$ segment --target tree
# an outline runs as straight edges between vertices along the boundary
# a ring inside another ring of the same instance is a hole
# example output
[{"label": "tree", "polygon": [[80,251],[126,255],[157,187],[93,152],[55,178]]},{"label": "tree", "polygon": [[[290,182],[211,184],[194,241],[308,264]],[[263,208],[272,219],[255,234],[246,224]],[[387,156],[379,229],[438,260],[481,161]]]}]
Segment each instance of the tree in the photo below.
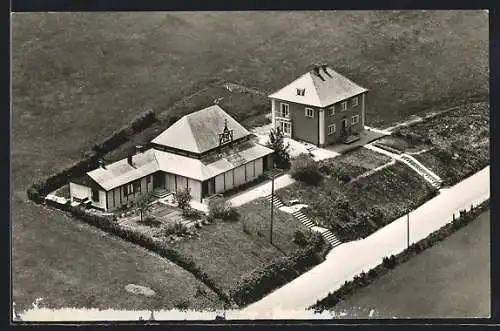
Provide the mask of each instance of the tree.
[{"label": "tree", "polygon": [[299,180],[311,185],[315,185],[320,181],[322,177],[317,164],[309,155],[305,153],[301,153],[293,160],[290,171],[291,175],[294,179]]},{"label": "tree", "polygon": [[147,213],[150,209],[151,207],[151,203],[153,199],[151,192],[150,192],[141,196],[135,203],[140,212],[141,222],[143,222],[143,215]]},{"label": "tree", "polygon": [[279,129],[271,129],[269,135],[269,140],[267,146],[275,151],[274,156],[274,161],[277,168],[286,169],[290,168],[290,143],[285,144],[283,132]]},{"label": "tree", "polygon": [[177,190],[174,194],[174,199],[180,209],[184,210],[189,207],[190,207],[190,202],[192,198],[190,192],[190,190],[191,189],[187,188],[182,190]]}]

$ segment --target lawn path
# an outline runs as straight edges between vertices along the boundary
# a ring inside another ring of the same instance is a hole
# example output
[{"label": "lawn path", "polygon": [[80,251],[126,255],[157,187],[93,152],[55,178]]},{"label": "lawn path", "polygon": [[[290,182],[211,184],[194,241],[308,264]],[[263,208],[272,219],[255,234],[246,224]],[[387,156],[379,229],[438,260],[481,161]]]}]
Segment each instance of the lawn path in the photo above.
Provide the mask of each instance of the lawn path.
[{"label": "lawn path", "polygon": [[[264,197],[272,193],[272,183],[270,179],[259,185],[251,188],[241,193],[234,196],[229,199],[233,206],[237,207],[254,200],[258,198]],[[286,187],[294,183],[296,181],[288,174],[284,174],[275,178],[275,183],[274,187],[275,191],[282,188]]]},{"label": "lawn path", "polygon": [[[233,318],[271,319],[275,316],[290,316],[291,311],[303,312],[307,308],[326,296],[329,292],[333,292],[362,271],[367,271],[381,263],[383,257],[399,253],[406,248],[406,231],[407,219],[405,215],[364,239],[343,244],[331,251],[324,262],[257,302],[238,312],[232,312]],[[453,214],[457,215],[460,209],[470,208],[471,204],[477,205],[489,198],[490,194],[490,171],[489,166],[450,188],[440,190],[440,194],[410,213],[410,243],[416,242],[426,237],[452,220]]]}]

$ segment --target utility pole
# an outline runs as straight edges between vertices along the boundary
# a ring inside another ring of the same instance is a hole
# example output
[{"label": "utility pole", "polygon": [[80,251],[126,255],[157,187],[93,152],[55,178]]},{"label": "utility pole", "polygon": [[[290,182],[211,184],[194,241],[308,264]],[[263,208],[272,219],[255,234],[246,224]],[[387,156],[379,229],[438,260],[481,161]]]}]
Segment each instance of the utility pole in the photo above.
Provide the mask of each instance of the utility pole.
[{"label": "utility pole", "polygon": [[272,245],[273,227],[273,218],[274,200],[274,176],[272,176],[272,185],[271,202],[271,210],[270,227],[270,242]]},{"label": "utility pole", "polygon": [[410,238],[409,227],[409,218],[410,210],[408,210],[407,217],[407,247],[408,249],[410,245],[409,241],[410,242],[409,236]]}]

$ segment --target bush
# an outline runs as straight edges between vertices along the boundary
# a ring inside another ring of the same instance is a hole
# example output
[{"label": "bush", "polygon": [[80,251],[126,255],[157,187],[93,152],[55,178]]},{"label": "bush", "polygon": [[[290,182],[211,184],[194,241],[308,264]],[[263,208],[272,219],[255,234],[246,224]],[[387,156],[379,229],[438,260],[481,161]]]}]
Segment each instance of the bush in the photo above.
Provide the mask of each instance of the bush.
[{"label": "bush", "polygon": [[174,308],[175,308],[181,311],[185,311],[189,308],[190,304],[189,301],[185,300],[181,300],[174,304]]},{"label": "bush", "polygon": [[222,197],[215,197],[209,200],[208,207],[208,217],[212,219],[220,219],[228,221],[234,221],[238,220],[239,216],[238,212],[232,207],[231,202],[227,200]]},{"label": "bush", "polygon": [[306,236],[302,231],[298,230],[294,232],[294,237],[293,241],[298,245],[302,247],[304,247],[307,245],[308,241]]},{"label": "bush", "polygon": [[152,216],[147,216],[142,219],[143,220],[138,221],[138,222],[147,226],[154,227],[159,227],[162,223],[156,217]]},{"label": "bush", "polygon": [[180,222],[176,222],[174,223],[170,223],[164,226],[161,231],[162,235],[167,237],[168,236],[172,235],[183,236],[190,234],[192,231],[184,224]]},{"label": "bush", "polygon": [[398,263],[397,258],[393,255],[389,256],[391,257],[384,257],[383,260],[383,266],[388,269],[393,269]]},{"label": "bush", "polygon": [[186,208],[190,208],[190,202],[192,198],[190,194],[190,190],[191,189],[187,188],[186,189],[177,191],[173,194],[174,200],[178,205],[179,209],[185,210]]},{"label": "bush", "polygon": [[291,169],[290,173],[293,178],[305,182],[306,184],[313,185],[318,184],[322,177],[317,164],[310,156],[304,153],[300,153],[292,162]]},{"label": "bush", "polygon": [[192,220],[197,220],[201,219],[204,213],[189,206],[181,211],[184,218]]}]

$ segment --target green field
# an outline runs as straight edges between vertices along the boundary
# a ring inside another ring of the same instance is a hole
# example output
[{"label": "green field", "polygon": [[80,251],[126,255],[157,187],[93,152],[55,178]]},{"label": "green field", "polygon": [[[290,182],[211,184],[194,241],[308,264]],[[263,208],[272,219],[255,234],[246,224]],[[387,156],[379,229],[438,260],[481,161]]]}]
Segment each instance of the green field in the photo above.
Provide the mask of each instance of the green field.
[{"label": "green field", "polygon": [[398,266],[368,286],[360,289],[348,298],[339,302],[333,309],[337,312],[346,312],[345,318],[367,318],[373,308],[375,318],[390,318],[394,317],[409,318],[457,318],[490,317],[490,212],[486,211],[475,220],[443,241]]},{"label": "green field", "polygon": [[[224,81],[234,81],[266,93],[279,88],[307,70],[312,62],[327,62],[339,71],[371,90],[368,100],[367,125],[382,125],[427,109],[461,102],[471,96],[485,97],[488,93],[488,17],[486,12],[326,12],[152,13],[15,13],[12,17],[12,170],[13,181],[12,200],[13,272],[14,301],[28,304],[39,296],[57,298],[59,306],[84,305],[116,306],[118,298],[126,302],[124,291],[106,285],[108,277],[94,275],[94,270],[115,270],[114,274],[128,279],[127,270],[135,270],[140,259],[144,271],[165,263],[161,258],[141,259],[141,253],[134,248],[124,248],[118,239],[102,236],[52,211],[48,212],[26,202],[25,189],[38,177],[54,173],[80,158],[84,151],[146,109],[153,108],[158,114],[169,110],[181,115],[191,110],[181,101],[201,90],[216,77]],[[178,296],[165,295],[157,304],[170,307]],[[94,290],[97,303],[88,301],[89,287]],[[81,238],[82,245],[72,244],[73,249],[65,248],[76,238]],[[110,265],[102,268],[104,252]],[[150,278],[148,272],[142,272],[143,281]],[[163,282],[167,278],[157,277],[154,281]],[[238,112],[247,112],[247,107],[240,107]],[[245,123],[251,123],[256,111]],[[226,110],[237,117],[234,109]],[[208,95],[206,103],[214,101]],[[64,275],[57,279],[51,275]]]}]

